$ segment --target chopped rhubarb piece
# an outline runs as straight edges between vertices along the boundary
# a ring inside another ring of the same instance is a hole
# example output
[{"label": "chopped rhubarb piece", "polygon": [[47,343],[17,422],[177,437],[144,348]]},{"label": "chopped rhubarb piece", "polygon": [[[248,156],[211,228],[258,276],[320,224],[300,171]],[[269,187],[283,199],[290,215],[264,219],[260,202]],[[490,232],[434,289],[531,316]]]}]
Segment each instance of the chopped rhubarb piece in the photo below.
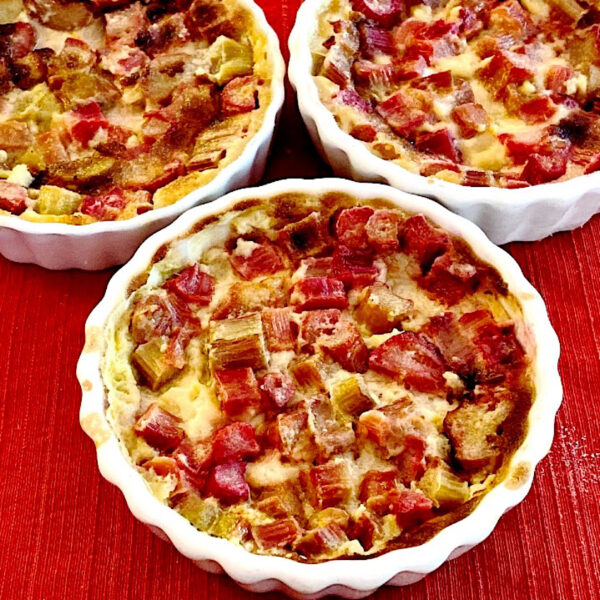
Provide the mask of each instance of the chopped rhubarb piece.
[{"label": "chopped rhubarb piece", "polygon": [[338,505],[344,502],[349,498],[352,488],[347,466],[344,462],[329,462],[325,464],[311,468],[301,473],[301,480],[305,489],[309,502],[316,508],[321,509]]},{"label": "chopped rhubarb piece", "polygon": [[553,156],[545,156],[535,153],[530,155],[521,173],[520,178],[533,185],[543,184],[554,180],[565,174],[567,166],[567,159],[564,155],[556,154]]},{"label": "chopped rhubarb piece", "polygon": [[281,243],[285,246],[291,256],[300,258],[304,257],[317,255],[325,251],[331,245],[331,239],[328,230],[328,221],[317,212],[313,212],[303,219],[285,226],[280,232],[278,238]]},{"label": "chopped rhubarb piece", "polygon": [[384,27],[390,27],[403,16],[404,8],[404,4],[402,0],[352,0],[352,5],[355,10],[364,14],[367,19],[371,19]]},{"label": "chopped rhubarb piece", "polygon": [[206,495],[215,497],[224,504],[231,505],[248,500],[250,490],[244,476],[247,464],[239,462],[233,462],[215,466],[210,473],[204,489]]},{"label": "chopped rhubarb piece", "polygon": [[184,432],[180,425],[181,420],[172,414],[158,406],[156,403],[152,403],[144,413],[138,418],[134,427],[135,433],[142,438],[152,447],[162,451],[168,451],[177,447],[184,438]]},{"label": "chopped rhubarb piece", "polygon": [[135,342],[143,343],[160,336],[168,336],[175,332],[183,326],[189,324],[193,326],[194,320],[187,305],[179,300],[175,295],[164,295],[152,294],[138,301],[134,305],[131,323],[131,335]]},{"label": "chopped rhubarb piece", "polygon": [[333,271],[333,258],[330,256],[327,257],[317,258],[308,258],[301,261],[301,268],[305,268],[303,275],[305,277],[318,277],[330,275]]},{"label": "chopped rhubarb piece", "polygon": [[361,42],[361,48],[364,53],[372,58],[381,53],[389,55],[394,54],[396,48],[394,39],[392,33],[387,29],[363,23],[359,27]]},{"label": "chopped rhubarb piece", "polygon": [[511,36],[514,41],[523,40],[532,34],[535,29],[529,11],[524,10],[518,0],[508,0],[500,4],[490,11],[489,16],[489,27],[495,34]]},{"label": "chopped rhubarb piece", "polygon": [[269,372],[260,380],[259,387],[263,397],[266,401],[267,407],[277,409],[282,408],[292,401],[295,395],[295,386],[290,376],[285,373],[277,372]]},{"label": "chopped rhubarb piece", "polygon": [[451,117],[458,126],[462,137],[468,139],[480,133],[486,128],[488,121],[488,117],[486,111],[480,104],[474,103],[466,103],[454,108],[451,113]]},{"label": "chopped rhubarb piece", "polygon": [[391,512],[395,515],[398,525],[403,528],[406,528],[417,525],[433,517],[432,509],[433,505],[430,499],[420,492],[406,490],[398,493],[393,499]]},{"label": "chopped rhubarb piece", "polygon": [[460,326],[471,333],[473,342],[482,353],[483,359],[489,369],[496,370],[502,366],[517,369],[521,368],[524,351],[514,332],[514,325],[510,323],[503,325],[496,323],[489,311],[481,310],[470,313],[466,313],[459,320]]},{"label": "chopped rhubarb piece", "polygon": [[19,21],[15,23],[4,23],[0,25],[0,55],[9,57],[14,60],[22,58],[34,49],[36,42],[36,34],[35,30],[31,24]]},{"label": "chopped rhubarb piece", "polygon": [[376,283],[364,291],[362,298],[355,311],[355,317],[369,328],[371,332],[376,334],[387,333],[399,325],[413,313],[413,302],[407,299],[402,298],[393,293],[385,283]]},{"label": "chopped rhubarb piece", "polygon": [[28,197],[26,188],[17,184],[4,181],[0,181],[0,209],[7,211],[16,215],[20,214],[27,208],[26,203]]},{"label": "chopped rhubarb piece", "polygon": [[369,352],[365,342],[353,322],[349,320],[342,320],[337,323],[333,333],[324,337],[319,340],[319,344],[324,350],[331,357],[346,370],[352,372],[365,373],[368,369]]},{"label": "chopped rhubarb piece", "polygon": [[340,381],[337,381],[331,385],[330,392],[331,400],[336,409],[342,413],[354,417],[358,416],[362,413],[373,408],[376,403],[366,388],[356,375],[351,375]]},{"label": "chopped rhubarb piece", "polygon": [[520,103],[517,112],[520,117],[527,123],[530,124],[544,122],[551,118],[555,114],[557,107],[548,96],[538,96]]},{"label": "chopped rhubarb piece", "polygon": [[261,398],[257,381],[251,368],[247,367],[246,368],[226,369],[216,370],[214,374],[217,385],[217,394],[221,401],[221,405],[224,412],[229,416],[233,416],[238,415],[247,409],[259,405]]},{"label": "chopped rhubarb piece", "polygon": [[413,435],[407,435],[404,439],[405,448],[401,454],[396,458],[396,462],[400,475],[400,479],[408,488],[412,482],[418,480],[423,474],[425,470],[425,460],[426,442],[420,437]]},{"label": "chopped rhubarb piece", "polygon": [[400,135],[409,139],[414,139],[418,129],[427,119],[429,115],[425,112],[423,104],[417,99],[401,91],[397,91],[384,101],[378,104],[376,110],[394,131]]},{"label": "chopped rhubarb piece", "polygon": [[440,90],[450,90],[452,87],[453,79],[451,71],[446,70],[422,77],[420,77],[411,82],[412,86],[422,89],[426,89],[430,86]]},{"label": "chopped rhubarb piece", "polygon": [[279,414],[268,435],[270,440],[281,452],[285,456],[295,461],[313,460],[316,455],[316,450],[314,446],[314,440],[308,429],[308,412],[305,406],[302,406],[290,412]]},{"label": "chopped rhubarb piece", "polygon": [[504,50],[493,53],[491,61],[478,70],[478,76],[491,91],[498,97],[506,90],[506,86],[512,83],[516,84],[520,84],[533,77],[534,71],[531,62],[526,56]]},{"label": "chopped rhubarb piece", "polygon": [[396,213],[390,210],[381,209],[374,212],[369,218],[365,226],[365,230],[369,244],[377,253],[386,254],[396,251],[399,247],[398,240],[399,219]]},{"label": "chopped rhubarb piece", "polygon": [[404,333],[391,337],[373,351],[369,360],[369,365],[373,370],[398,380],[408,387],[424,392],[439,392],[445,389],[445,381],[443,375],[447,367],[437,347],[424,335],[412,332],[404,332]]},{"label": "chopped rhubarb piece", "polygon": [[402,226],[400,236],[403,242],[403,247],[404,251],[414,256],[417,260],[422,269],[427,270],[431,265],[435,258],[443,254],[448,248],[450,244],[449,237],[444,233],[433,228],[422,215],[415,215],[406,220]]},{"label": "chopped rhubarb piece", "polygon": [[337,309],[325,309],[323,310],[316,310],[303,313],[300,331],[299,342],[302,349],[306,347],[312,349],[315,342],[317,342],[321,336],[332,334],[341,316],[341,311]]},{"label": "chopped rhubarb piece", "polygon": [[481,274],[476,266],[466,261],[454,251],[449,251],[435,259],[430,269],[426,275],[418,279],[419,285],[448,306],[454,305],[467,295],[476,291],[481,282]]},{"label": "chopped rhubarb piece", "polygon": [[461,162],[461,155],[455,144],[455,140],[447,127],[431,132],[425,132],[416,134],[415,144],[416,148],[420,150],[444,156],[455,162]]},{"label": "chopped rhubarb piece", "polygon": [[545,83],[546,88],[555,94],[564,94],[566,90],[566,82],[573,77],[574,73],[573,69],[571,67],[560,65],[551,65],[546,74]]},{"label": "chopped rhubarb piece", "polygon": [[212,446],[209,442],[199,442],[195,443],[188,439],[184,439],[173,452],[172,456],[175,460],[177,464],[185,473],[188,480],[196,489],[200,490],[203,488],[210,469],[213,465]]},{"label": "chopped rhubarb piece", "polygon": [[309,425],[314,431],[314,437],[316,445],[318,449],[318,456],[320,460],[326,460],[334,456],[349,450],[355,442],[355,435],[351,423],[349,422],[342,424],[337,421],[334,415],[333,408],[328,398],[324,397],[317,397],[307,403],[308,410],[311,416],[309,420]]},{"label": "chopped rhubarb piece", "polygon": [[246,280],[250,280],[260,276],[269,275],[277,272],[284,268],[281,252],[275,245],[267,241],[259,244],[254,242],[238,239],[236,247],[230,257],[231,262],[235,270]]},{"label": "chopped rhubarb piece", "polygon": [[323,76],[329,79],[341,88],[347,87],[350,81],[352,60],[348,53],[340,46],[335,45],[330,47],[324,59],[320,73]]},{"label": "chopped rhubarb piece", "polygon": [[209,357],[214,369],[235,369],[243,367],[249,367],[253,369],[265,368],[267,364],[267,357],[261,315],[255,313],[239,317],[210,322],[210,346]]},{"label": "chopped rhubarb piece", "polygon": [[338,217],[335,227],[337,237],[339,242],[344,245],[352,248],[361,249],[366,249],[368,246],[368,240],[365,228],[367,222],[374,212],[372,208],[359,206],[343,210]]},{"label": "chopped rhubarb piece", "polygon": [[179,352],[180,346],[171,346],[170,341],[166,345],[162,338],[155,338],[150,341],[137,347],[132,355],[132,362],[145,382],[151,390],[156,391],[177,374],[179,370],[185,366],[185,360],[183,356],[183,352]]},{"label": "chopped rhubarb piece", "polygon": [[425,331],[440,350],[451,370],[464,377],[468,377],[474,371],[477,359],[475,347],[453,313],[449,312],[432,317],[426,326]]},{"label": "chopped rhubarb piece", "polygon": [[247,460],[251,460],[255,458],[259,455],[261,450],[256,438],[254,429],[251,424],[243,422],[233,422],[221,428],[215,432],[212,441],[212,448],[213,460],[217,464]]},{"label": "chopped rhubarb piece", "polygon": [[325,371],[323,363],[319,356],[315,356],[310,358],[293,362],[289,368],[290,372],[293,376],[300,387],[307,389],[313,389],[319,391],[324,391],[326,387],[324,372]]},{"label": "chopped rhubarb piece", "polygon": [[334,523],[325,527],[311,530],[300,539],[296,545],[296,550],[302,554],[309,557],[327,555],[333,552],[348,541],[347,535],[339,525]]},{"label": "chopped rhubarb piece", "polygon": [[296,283],[290,300],[292,304],[296,306],[296,310],[308,310],[334,308],[342,309],[346,307],[348,303],[343,283],[337,279],[326,277],[309,277]]},{"label": "chopped rhubarb piece", "polygon": [[395,469],[391,469],[385,471],[371,470],[366,473],[363,478],[360,485],[359,496],[360,501],[364,503],[370,498],[381,495],[398,488],[399,480],[399,472]]},{"label": "chopped rhubarb piece", "polygon": [[356,250],[343,245],[339,245],[334,252],[332,264],[335,277],[341,281],[348,288],[365,286],[373,283],[379,274],[379,270],[373,263],[373,256],[370,250],[366,251]]},{"label": "chopped rhubarb piece", "polygon": [[261,316],[267,347],[271,352],[275,352],[294,349],[297,335],[295,332],[296,328],[296,324],[291,319],[291,312],[289,308],[268,308],[263,310]]},{"label": "chopped rhubarb piece", "polygon": [[79,142],[82,146],[87,147],[92,139],[100,129],[108,127],[108,122],[97,102],[93,101],[80,107],[73,111],[68,115],[69,127],[72,137]]},{"label": "chopped rhubarb piece", "polygon": [[122,189],[118,188],[113,189],[97,196],[89,196],[84,198],[81,205],[81,212],[90,216],[97,220],[105,221],[116,220],[122,212],[127,203],[125,195]]},{"label": "chopped rhubarb piece", "polygon": [[476,13],[472,9],[462,6],[459,13],[460,21],[460,31],[468,41],[483,30],[483,22],[478,18]]},{"label": "chopped rhubarb piece", "polygon": [[247,76],[243,77],[236,77],[226,84],[221,93],[221,114],[225,117],[254,110],[257,106],[258,98],[257,93],[257,79],[253,76]]},{"label": "chopped rhubarb piece", "polygon": [[339,101],[346,105],[365,113],[369,113],[372,112],[371,105],[358,94],[354,89],[350,88],[346,88],[341,90],[336,97]]},{"label": "chopped rhubarb piece", "polygon": [[178,295],[186,301],[204,305],[210,304],[214,291],[214,278],[209,274],[200,269],[197,263],[182,270],[176,275],[165,282],[164,287]]},{"label": "chopped rhubarb piece", "polygon": [[531,155],[539,152],[543,145],[542,132],[526,132],[519,134],[503,134],[499,136],[499,140],[506,146],[508,153],[516,164],[522,164],[526,162]]},{"label": "chopped rhubarb piece", "polygon": [[256,525],[252,527],[252,535],[258,547],[262,550],[271,550],[277,548],[283,548],[291,546],[298,540],[301,535],[302,531],[294,518],[278,519],[271,523],[260,525]]}]

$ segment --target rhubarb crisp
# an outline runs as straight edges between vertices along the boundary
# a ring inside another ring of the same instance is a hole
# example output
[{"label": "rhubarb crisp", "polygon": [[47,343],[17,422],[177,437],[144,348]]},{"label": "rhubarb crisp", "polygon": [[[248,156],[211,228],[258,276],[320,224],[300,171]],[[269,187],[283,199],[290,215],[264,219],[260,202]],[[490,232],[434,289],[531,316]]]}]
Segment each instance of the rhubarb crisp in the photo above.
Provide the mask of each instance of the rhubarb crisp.
[{"label": "rhubarb crisp", "polygon": [[411,2],[403,0],[326,0],[323,4],[311,45],[314,78],[322,103],[332,113],[341,129],[366,145],[374,155],[419,174],[469,186],[492,186],[516,188],[568,179],[600,169],[600,10],[591,2],[572,0],[430,0]]},{"label": "rhubarb crisp", "polygon": [[478,259],[468,245],[419,214],[409,214],[384,200],[362,202],[341,193],[284,195],[241,202],[228,211],[197,223],[187,234],[161,247],[145,271],[133,279],[105,327],[102,375],[106,392],[107,417],[125,452],[156,498],[179,512],[199,530],[226,539],[253,552],[316,562],[338,557],[363,557],[422,543],[443,528],[469,514],[484,494],[503,479],[509,460],[525,434],[533,393],[529,340],[520,305],[495,269]]},{"label": "rhubarb crisp", "polygon": [[117,0],[4,0],[0,5],[0,215],[12,214],[31,221],[77,224],[124,219],[171,204],[213,179],[223,168],[235,160],[261,126],[270,97],[272,64],[266,53],[267,41],[251,13],[233,1],[215,0],[137,1]]}]

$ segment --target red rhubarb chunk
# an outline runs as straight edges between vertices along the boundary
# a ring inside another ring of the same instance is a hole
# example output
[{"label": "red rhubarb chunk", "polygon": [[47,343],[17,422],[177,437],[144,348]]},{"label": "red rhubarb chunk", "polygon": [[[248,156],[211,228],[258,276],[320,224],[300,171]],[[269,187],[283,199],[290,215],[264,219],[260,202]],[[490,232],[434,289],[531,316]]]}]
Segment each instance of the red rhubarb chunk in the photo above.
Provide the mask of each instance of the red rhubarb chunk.
[{"label": "red rhubarb chunk", "polygon": [[238,415],[248,408],[259,405],[261,398],[257,381],[251,368],[250,367],[235,369],[226,369],[218,370],[214,373],[217,384],[217,394],[221,401],[221,405],[224,412],[229,416],[233,416]]},{"label": "red rhubarb chunk", "polygon": [[28,197],[26,188],[17,184],[4,181],[0,181],[0,209],[10,212],[16,215],[20,214],[27,208],[26,203]]},{"label": "red rhubarb chunk", "polygon": [[373,264],[373,257],[371,251],[354,250],[346,246],[341,245],[334,251],[333,258],[333,271],[336,278],[343,282],[347,288],[360,287],[372,284],[376,279],[379,273],[379,269]]},{"label": "red rhubarb chunk", "polygon": [[359,28],[361,40],[361,49],[369,57],[373,58],[378,54],[386,54],[390,55],[394,53],[396,48],[394,39],[390,30],[376,26],[367,24],[361,24]]},{"label": "red rhubarb chunk", "polygon": [[332,334],[341,316],[341,311],[337,309],[326,309],[320,310],[308,311],[302,315],[302,319],[300,331],[300,337],[302,348],[307,347],[312,348],[314,343],[318,341],[321,336]]},{"label": "red rhubarb chunk", "polygon": [[9,57],[13,60],[23,58],[34,49],[36,42],[36,34],[35,30],[31,24],[23,22],[17,22],[0,25],[0,54]]},{"label": "red rhubarb chunk", "polygon": [[347,500],[351,492],[351,483],[345,463],[328,462],[322,465],[310,468],[307,472],[303,472],[302,481],[306,491],[309,502],[316,508],[321,509],[337,505]]},{"label": "red rhubarb chunk", "polygon": [[481,132],[486,126],[488,121],[488,117],[484,108],[479,104],[470,102],[463,104],[454,108],[451,113],[451,117],[458,126],[462,137],[467,139],[472,137]]},{"label": "red rhubarb chunk", "polygon": [[183,439],[184,433],[180,425],[180,419],[163,409],[159,407],[156,403],[152,403],[144,413],[138,419],[134,427],[135,433],[146,441],[151,447],[164,451],[168,451],[173,449],[178,446]]},{"label": "red rhubarb chunk", "polygon": [[468,294],[475,292],[481,281],[479,270],[473,264],[466,262],[453,251],[449,251],[435,259],[428,273],[418,280],[421,286],[447,305],[451,306],[455,304]]},{"label": "red rhubarb chunk", "polygon": [[284,268],[281,252],[275,245],[269,242],[265,242],[251,246],[243,252],[239,251],[239,246],[243,244],[255,244],[252,242],[241,242],[238,239],[238,248],[236,248],[230,258],[232,265],[239,274],[246,280],[250,280],[256,277],[272,274]]},{"label": "red rhubarb chunk", "polygon": [[492,60],[478,71],[479,78],[498,96],[503,94],[509,84],[520,84],[533,77],[534,71],[531,62],[526,56],[504,50],[495,52],[492,56]]},{"label": "red rhubarb chunk", "polygon": [[531,155],[539,152],[543,145],[543,132],[527,132],[519,134],[501,134],[499,137],[500,141],[505,145],[508,153],[516,164],[522,164],[527,161]]},{"label": "red rhubarb chunk", "polygon": [[204,490],[206,495],[215,497],[224,504],[229,505],[235,504],[243,501],[248,500],[250,490],[245,478],[246,464],[241,462],[232,462],[215,466],[209,476]]},{"label": "red rhubarb chunk", "polygon": [[557,110],[556,104],[547,96],[538,96],[520,104],[517,113],[526,123],[530,124],[544,122],[551,118]]},{"label": "red rhubarb chunk", "polygon": [[378,253],[386,254],[398,250],[399,244],[398,239],[399,219],[396,213],[390,210],[376,210],[366,223],[365,229],[370,246]]},{"label": "red rhubarb chunk", "polygon": [[372,111],[370,104],[359,95],[354,89],[350,88],[345,88],[338,93],[336,97],[340,102],[355,109],[365,113],[370,113]]},{"label": "red rhubarb chunk", "polygon": [[431,87],[442,90],[449,90],[452,86],[453,80],[451,71],[447,70],[431,74],[417,79],[410,84],[421,89],[426,89],[431,86]]},{"label": "red rhubarb chunk", "polygon": [[295,332],[296,327],[295,323],[291,320],[290,309],[286,308],[263,309],[261,316],[267,346],[270,351],[275,352],[294,349],[297,336]]},{"label": "red rhubarb chunk", "polygon": [[343,283],[340,280],[327,277],[309,277],[296,283],[291,298],[291,303],[295,305],[298,310],[307,310],[335,308],[341,309],[346,308],[348,303]]},{"label": "red rhubarb chunk", "polygon": [[304,277],[321,277],[330,275],[333,271],[333,259],[330,255],[329,257],[313,258],[303,259],[301,262],[301,267],[305,267]]},{"label": "red rhubarb chunk", "polygon": [[423,474],[425,470],[425,458],[426,442],[422,438],[412,435],[407,435],[404,439],[405,448],[401,454],[396,458],[396,462],[400,475],[400,479],[406,486],[410,486],[411,482],[418,480]]},{"label": "red rhubarb chunk", "polygon": [[69,130],[73,138],[79,142],[82,146],[87,147],[98,131],[103,128],[107,128],[108,122],[102,112],[98,102],[92,101],[70,113],[67,120],[70,122]]},{"label": "red rhubarb chunk", "polygon": [[201,490],[203,488],[210,469],[213,465],[212,446],[209,442],[200,442],[194,443],[185,438],[175,450],[172,455],[178,466],[185,474],[187,479],[196,489]]},{"label": "red rhubarb chunk", "polygon": [[555,94],[563,94],[566,92],[565,85],[566,82],[573,77],[574,73],[573,69],[571,67],[560,65],[551,65],[546,74],[545,83],[546,88]]},{"label": "red rhubarb chunk", "polygon": [[397,91],[384,101],[378,104],[376,110],[394,131],[400,135],[409,139],[414,139],[418,128],[426,121],[428,116],[419,100],[401,91]]},{"label": "red rhubarb chunk", "polygon": [[368,369],[369,359],[368,349],[362,337],[353,322],[349,321],[339,321],[333,333],[321,339],[319,343],[328,354],[345,369],[351,372],[365,373]]},{"label": "red rhubarb chunk", "polygon": [[366,249],[368,246],[368,240],[365,228],[367,222],[373,213],[373,209],[368,207],[353,207],[342,211],[337,219],[335,227],[337,237],[340,243],[353,249]]},{"label": "red rhubarb chunk", "polygon": [[384,471],[372,470],[367,472],[362,479],[360,486],[359,497],[360,501],[364,503],[370,498],[383,494],[392,490],[397,489],[399,481],[399,474],[396,468]]},{"label": "red rhubarb chunk", "polygon": [[230,116],[236,114],[248,112],[257,108],[257,79],[251,75],[244,77],[236,77],[226,84],[221,93],[221,112],[223,116]]},{"label": "red rhubarb chunk", "polygon": [[444,360],[436,346],[424,335],[412,332],[404,332],[387,340],[372,352],[369,361],[370,368],[379,373],[386,375],[403,383],[408,387],[424,392],[436,392],[443,391],[445,387],[445,381],[443,375],[447,368]]},{"label": "red rhubarb chunk", "polygon": [[403,16],[404,8],[404,4],[402,0],[352,0],[352,5],[355,10],[364,14],[366,18],[373,20],[383,27],[390,27]]},{"label": "red rhubarb chunk", "polygon": [[524,180],[533,185],[543,184],[554,180],[565,174],[567,166],[567,157],[563,154],[557,153],[551,156],[545,156],[533,153],[528,159],[524,167],[520,177]]},{"label": "red rhubarb chunk", "polygon": [[391,511],[396,517],[397,522],[400,527],[405,528],[418,525],[433,517],[432,506],[432,501],[420,492],[405,490],[395,494],[391,506]]},{"label": "red rhubarb chunk", "polygon": [[235,422],[224,426],[215,432],[212,442],[212,450],[214,462],[220,464],[245,460],[251,460],[255,458],[259,455],[261,449],[256,439],[254,428],[251,424],[243,422]]},{"label": "red rhubarb chunk", "polygon": [[80,209],[82,213],[90,216],[97,220],[108,221],[117,219],[126,205],[126,199],[123,190],[119,188],[114,188],[109,191],[96,196],[89,196],[84,198]]},{"label": "red rhubarb chunk", "polygon": [[296,521],[292,517],[287,519],[278,519],[271,523],[260,525],[256,525],[252,527],[252,535],[258,547],[263,550],[268,550],[288,547],[298,540],[302,532]]},{"label": "red rhubarb chunk", "polygon": [[430,267],[435,258],[446,252],[450,244],[449,237],[444,233],[433,228],[422,215],[415,215],[406,220],[401,228],[400,235],[403,242],[403,248],[406,253],[411,254],[416,258],[422,269],[426,269]]},{"label": "red rhubarb chunk", "polygon": [[167,281],[163,286],[187,301],[204,305],[210,304],[214,291],[214,278],[209,274],[201,270],[199,266],[195,264],[184,269],[178,274]]},{"label": "red rhubarb chunk", "polygon": [[461,157],[460,152],[456,147],[454,138],[447,127],[431,132],[424,132],[416,134],[415,145],[417,149],[446,157],[455,162],[461,162]]},{"label": "red rhubarb chunk", "polygon": [[294,384],[290,376],[284,373],[276,372],[268,372],[261,380],[259,386],[261,392],[264,400],[269,408],[278,409],[282,408],[292,401],[295,395],[296,389]]}]

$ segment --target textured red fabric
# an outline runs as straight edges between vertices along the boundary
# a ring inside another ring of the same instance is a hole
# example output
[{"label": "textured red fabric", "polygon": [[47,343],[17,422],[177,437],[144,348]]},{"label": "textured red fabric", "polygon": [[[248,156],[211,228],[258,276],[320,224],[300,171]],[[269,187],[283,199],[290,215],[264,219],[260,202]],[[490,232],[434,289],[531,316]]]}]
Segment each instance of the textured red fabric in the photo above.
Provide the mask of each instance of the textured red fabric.
[{"label": "textured red fabric", "polygon": [[[91,273],[71,272],[53,273],[33,266],[17,265],[0,258],[0,539],[0,596],[1,600],[86,598],[93,599],[248,599],[253,597],[226,577],[205,574],[132,517],[119,491],[101,478],[96,465],[94,447],[78,425],[80,393],[75,374],[76,361],[83,343],[83,324],[89,312],[101,298],[111,272]],[[531,599],[600,598],[598,575],[600,528],[600,420],[596,416],[600,391],[600,216],[582,228],[535,243],[512,245],[508,248],[545,299],[562,343],[561,369],[566,396],[558,417],[552,453],[539,466],[532,491],[523,503],[503,517],[493,534],[481,545],[407,589],[384,588],[374,596],[380,600],[389,598],[476,599]],[[266,180],[292,176],[314,177],[331,174],[309,142],[290,93]],[[299,0],[262,0],[269,19],[281,35],[283,51]],[[279,594],[268,594],[264,600],[279,598]]]}]

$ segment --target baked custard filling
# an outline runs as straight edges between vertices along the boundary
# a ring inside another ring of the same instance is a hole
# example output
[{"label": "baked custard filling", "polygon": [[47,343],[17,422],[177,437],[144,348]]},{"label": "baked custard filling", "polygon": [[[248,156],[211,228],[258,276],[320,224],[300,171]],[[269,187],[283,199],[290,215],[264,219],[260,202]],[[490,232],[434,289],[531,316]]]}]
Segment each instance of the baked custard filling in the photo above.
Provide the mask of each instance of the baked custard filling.
[{"label": "baked custard filling", "polygon": [[251,13],[234,2],[215,0],[179,0],[175,2],[133,2],[129,0],[97,0],[64,2],[60,0],[5,0],[0,7],[0,215],[17,215],[29,221],[77,224],[126,219],[171,204],[212,180],[224,167],[236,160],[262,124],[271,93],[272,64],[267,54],[267,40]]},{"label": "baked custard filling", "polygon": [[340,193],[307,194],[297,193],[241,202],[226,212],[198,223],[186,234],[159,249],[145,272],[135,278],[106,324],[102,373],[107,399],[106,415],[124,451],[157,499],[176,510],[200,530],[238,544],[252,552],[315,562],[341,557],[365,557],[421,543],[471,512],[483,495],[502,480],[513,453],[526,433],[528,412],[533,399],[531,339],[518,302],[495,269],[479,259],[464,241],[442,230],[421,215],[408,213],[381,199],[362,201]]},{"label": "baked custard filling", "polygon": [[325,0],[311,44],[314,78],[322,101],[343,131],[363,142],[373,154],[416,173],[463,185],[517,188],[564,180],[595,171],[600,167],[600,106],[597,100],[600,88],[600,12],[593,4],[574,0],[446,0],[408,3],[401,0]]}]

